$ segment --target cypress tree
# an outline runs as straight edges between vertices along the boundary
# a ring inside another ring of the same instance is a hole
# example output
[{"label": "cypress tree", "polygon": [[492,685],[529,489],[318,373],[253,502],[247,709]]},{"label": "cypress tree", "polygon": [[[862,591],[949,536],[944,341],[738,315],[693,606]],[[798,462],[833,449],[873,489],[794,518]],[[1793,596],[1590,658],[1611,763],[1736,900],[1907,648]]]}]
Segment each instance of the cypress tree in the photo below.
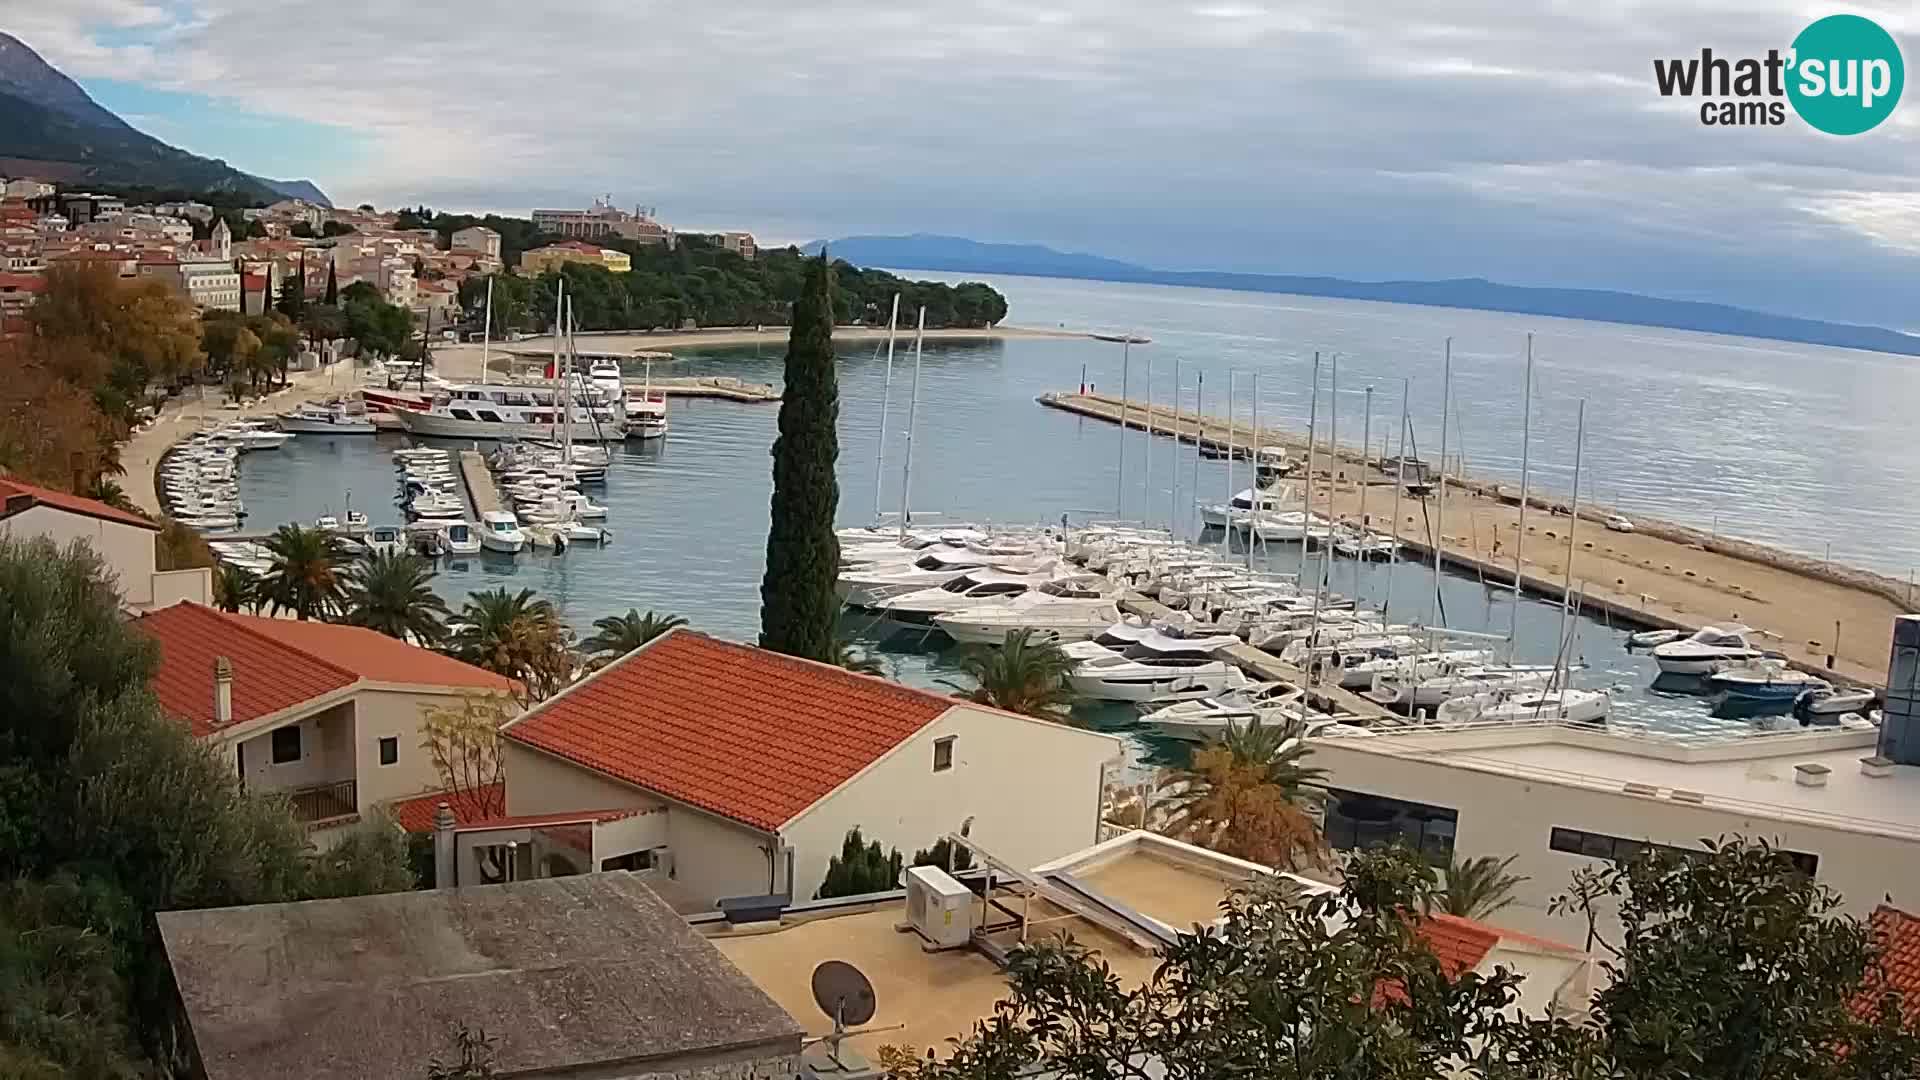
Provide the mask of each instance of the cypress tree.
[{"label": "cypress tree", "polygon": [[807,265],[799,296],[794,302],[777,436],[772,449],[774,485],[762,596],[762,628],[759,643],[762,648],[827,663],[836,662],[835,625],[840,607],[835,588],[840,553],[835,528],[838,493],[836,473],[838,396],[832,335],[834,315],[833,280],[825,251]]},{"label": "cypress tree", "polygon": [[339,293],[334,259],[330,258],[328,274],[323,303],[329,306],[337,306],[339,302]]}]

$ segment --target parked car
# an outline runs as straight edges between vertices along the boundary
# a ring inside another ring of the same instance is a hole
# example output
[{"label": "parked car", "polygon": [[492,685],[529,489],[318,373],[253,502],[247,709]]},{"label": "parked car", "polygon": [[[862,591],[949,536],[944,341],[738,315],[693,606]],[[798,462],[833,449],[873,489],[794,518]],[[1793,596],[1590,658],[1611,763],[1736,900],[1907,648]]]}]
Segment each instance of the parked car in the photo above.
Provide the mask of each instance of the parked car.
[{"label": "parked car", "polygon": [[1631,520],[1616,515],[1608,518],[1605,524],[1607,529],[1618,532],[1629,533],[1634,531],[1635,527]]}]

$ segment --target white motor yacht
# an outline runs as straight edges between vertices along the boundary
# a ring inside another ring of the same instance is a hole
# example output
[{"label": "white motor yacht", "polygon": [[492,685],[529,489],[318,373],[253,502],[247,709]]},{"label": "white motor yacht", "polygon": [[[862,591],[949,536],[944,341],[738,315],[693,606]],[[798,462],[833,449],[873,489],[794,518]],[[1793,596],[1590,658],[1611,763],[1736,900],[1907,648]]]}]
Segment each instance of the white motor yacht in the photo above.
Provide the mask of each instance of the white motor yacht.
[{"label": "white motor yacht", "polygon": [[932,626],[936,616],[994,606],[1025,594],[1032,588],[1049,580],[1053,572],[1052,564],[1048,564],[1023,571],[990,566],[974,569],[942,585],[886,598],[873,607],[892,621],[913,625]]},{"label": "white motor yacht", "polygon": [[504,511],[487,511],[483,513],[479,531],[481,544],[488,550],[511,554],[521,552],[527,544],[527,537],[512,514]]},{"label": "white motor yacht", "polygon": [[371,529],[365,543],[370,554],[398,555],[405,552],[406,546],[402,530],[393,526],[378,526]]},{"label": "white motor yacht", "polygon": [[1003,602],[945,612],[934,617],[933,624],[958,643],[1001,645],[1010,632],[1029,630],[1031,641],[1054,643],[1085,641],[1121,619],[1116,603],[1118,589],[1099,575],[1076,575],[1044,582]]},{"label": "white motor yacht", "polygon": [[1304,717],[1307,711],[1302,690],[1284,683],[1249,684],[1237,691],[1219,696],[1182,701],[1153,710],[1142,717],[1142,724],[1159,735],[1190,742],[1204,742],[1217,738],[1231,725],[1244,725],[1257,718],[1267,725]]},{"label": "white motor yacht", "polygon": [[1604,723],[1610,711],[1610,697],[1604,690],[1565,688],[1475,695],[1451,699],[1440,706],[1436,715],[1440,723],[1487,723],[1540,721],[1574,723]]},{"label": "white motor yacht", "polygon": [[455,495],[429,492],[415,496],[407,505],[408,512],[420,518],[450,518],[463,517],[467,511],[464,500]]},{"label": "white motor yacht", "polygon": [[1226,504],[1211,504],[1202,507],[1200,513],[1203,525],[1217,528],[1231,525],[1236,528],[1245,529],[1250,518],[1263,514],[1280,512],[1296,506],[1299,502],[1291,486],[1271,490],[1248,488],[1236,493]]},{"label": "white motor yacht", "polygon": [[1389,671],[1378,672],[1365,696],[1381,704],[1406,710],[1435,709],[1453,698],[1501,692],[1515,693],[1546,688],[1558,670],[1554,665],[1458,666],[1428,675],[1416,661]]},{"label": "white motor yacht", "polygon": [[[1061,648],[1076,662],[1066,678],[1070,687],[1081,696],[1105,700],[1142,702],[1169,701],[1215,696],[1245,686],[1249,680],[1237,665],[1215,657],[1216,650],[1239,642],[1232,635],[1180,636],[1155,627],[1147,629],[1121,651],[1095,641],[1071,643]],[[1131,635],[1133,624],[1121,624],[1102,633],[1105,638],[1124,626]]]},{"label": "white motor yacht", "polygon": [[484,546],[477,530],[471,522],[463,520],[445,522],[440,529],[443,550],[450,555],[471,555],[479,553]]},{"label": "white motor yacht", "polygon": [[1763,651],[1753,646],[1748,639],[1749,629],[1740,625],[1717,626],[1704,626],[1690,637],[1655,646],[1651,653],[1663,673],[1705,675],[1731,662],[1758,659],[1764,655]]},{"label": "white motor yacht", "polygon": [[876,567],[871,570],[843,571],[837,578],[836,587],[845,603],[856,608],[872,608],[891,597],[941,585],[972,570],[997,563],[1019,567],[1037,564],[983,554],[966,547],[958,548],[943,545],[927,550],[905,567]]}]

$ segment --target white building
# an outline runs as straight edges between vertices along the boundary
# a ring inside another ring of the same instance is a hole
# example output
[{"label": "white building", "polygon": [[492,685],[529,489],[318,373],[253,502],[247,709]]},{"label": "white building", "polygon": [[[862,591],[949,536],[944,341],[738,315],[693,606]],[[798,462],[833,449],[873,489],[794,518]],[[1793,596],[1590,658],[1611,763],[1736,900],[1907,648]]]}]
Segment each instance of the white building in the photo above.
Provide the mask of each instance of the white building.
[{"label": "white building", "polygon": [[4,185],[4,197],[11,199],[29,199],[38,198],[54,194],[56,189],[53,184],[28,178],[8,179]]},{"label": "white building", "polygon": [[240,273],[231,262],[217,259],[180,261],[177,270],[180,288],[200,310],[224,310],[239,311],[241,306]]},{"label": "white building", "polygon": [[501,239],[497,231],[483,226],[471,226],[452,233],[450,239],[451,249],[470,251],[486,255],[494,259],[499,259],[501,252]]},{"label": "white building", "polygon": [[1337,849],[1402,839],[1436,859],[1516,856],[1510,872],[1527,877],[1502,919],[1567,938],[1578,930],[1545,914],[1549,900],[1565,891],[1574,870],[1634,856],[1651,844],[1698,851],[1699,840],[1736,836],[1771,841],[1845,898],[1847,911],[1864,918],[1884,899],[1909,910],[1920,908],[1920,768],[1879,758],[1876,731],[1818,727],[1766,734],[1660,736],[1567,725],[1520,723],[1448,731],[1417,727],[1379,733],[1375,738],[1317,740],[1311,762],[1328,773],[1327,839]]},{"label": "white building", "polygon": [[530,212],[533,223],[540,232],[558,235],[571,239],[591,241],[616,236],[644,244],[673,247],[674,233],[637,207],[630,213],[613,206],[605,199],[596,199],[592,208],[584,210],[536,209]]},{"label": "white building", "polygon": [[594,868],[646,870],[665,878],[677,901],[704,911],[728,897],[812,896],[851,828],[907,856],[962,828],[1015,864],[1030,867],[1095,842],[1103,784],[1123,745],[1110,736],[1008,713],[680,629],[637,650],[506,725],[506,813],[515,818],[593,811],[639,811],[622,821],[633,856]]},{"label": "white building", "polygon": [[0,536],[15,539],[45,537],[62,546],[79,540],[91,547],[111,572],[124,606],[131,611],[150,611],[188,600],[209,604],[212,599],[211,571],[204,568],[168,571],[158,571],[156,541],[159,525],[98,501],[34,486],[7,477],[0,480]]}]

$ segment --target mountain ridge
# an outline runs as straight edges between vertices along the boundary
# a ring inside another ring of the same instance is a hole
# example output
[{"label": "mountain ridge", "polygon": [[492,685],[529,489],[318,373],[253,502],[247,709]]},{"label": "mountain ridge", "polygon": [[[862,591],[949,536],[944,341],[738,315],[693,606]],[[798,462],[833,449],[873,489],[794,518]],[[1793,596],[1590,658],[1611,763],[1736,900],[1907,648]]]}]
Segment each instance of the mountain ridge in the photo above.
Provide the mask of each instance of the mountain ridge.
[{"label": "mountain ridge", "polygon": [[997,273],[1363,300],[1566,318],[1702,332],[1920,356],[1920,336],[1886,328],[1775,314],[1710,302],[1671,299],[1613,290],[1518,286],[1477,278],[1363,281],[1324,276],[1162,270],[1095,255],[1061,251],[1040,245],[983,243],[963,237],[920,233],[903,235],[859,235],[806,246],[816,253],[822,246],[857,265],[961,273]]},{"label": "mountain ridge", "polygon": [[121,184],[203,191],[232,191],[271,200],[298,196],[331,207],[324,193],[309,180],[277,181],[244,172],[219,159],[201,157],[179,149],[141,131],[93,100],[78,83],[52,66],[17,37],[0,30],[0,155],[11,172],[46,172],[44,179],[109,186]]}]

